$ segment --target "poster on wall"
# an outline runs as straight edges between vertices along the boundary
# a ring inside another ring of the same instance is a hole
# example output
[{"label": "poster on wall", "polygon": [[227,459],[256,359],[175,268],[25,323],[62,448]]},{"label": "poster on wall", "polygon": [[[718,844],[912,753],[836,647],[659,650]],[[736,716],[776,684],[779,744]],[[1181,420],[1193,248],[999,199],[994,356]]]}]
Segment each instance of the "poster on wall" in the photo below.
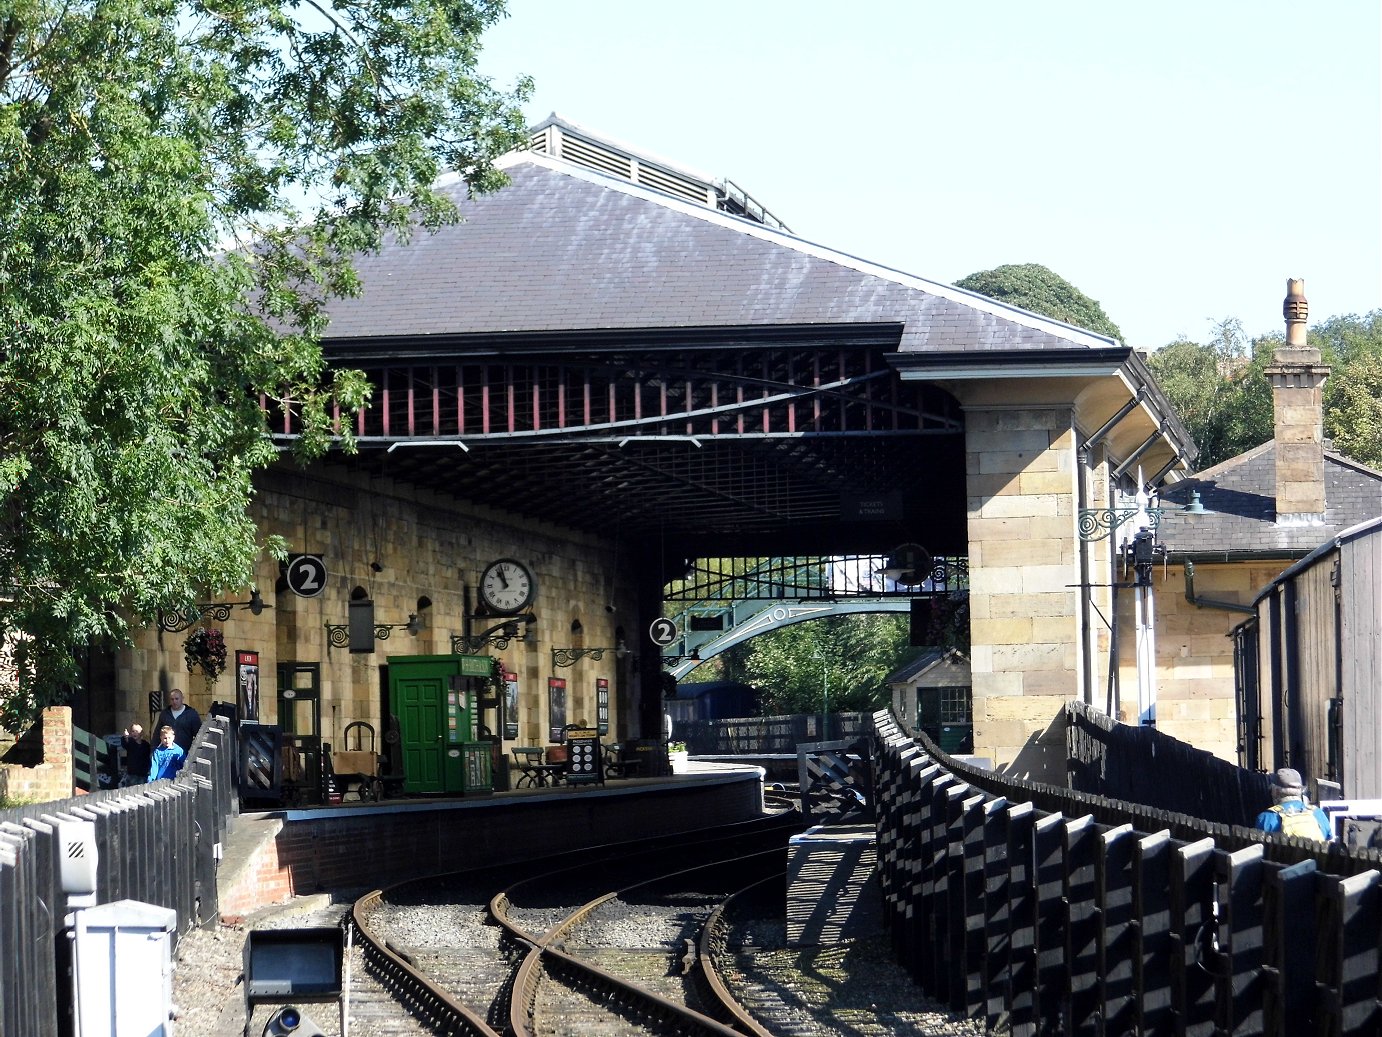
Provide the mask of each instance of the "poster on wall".
[{"label": "poster on wall", "polygon": [[503,711],[503,738],[508,739],[516,739],[519,735],[518,709],[519,697],[518,676],[516,672],[511,672],[501,669],[502,679],[504,683],[504,693],[502,697],[501,707]]},{"label": "poster on wall", "polygon": [[239,719],[243,721],[259,722],[259,657],[256,651],[237,650],[235,654],[236,663],[237,705]]},{"label": "poster on wall", "polygon": [[596,703],[597,725],[598,734],[603,736],[609,733],[609,682],[607,678],[596,678]]},{"label": "poster on wall", "polygon": [[548,680],[549,690],[549,742],[554,743],[561,743],[564,738],[564,731],[566,724],[566,679],[553,677]]}]

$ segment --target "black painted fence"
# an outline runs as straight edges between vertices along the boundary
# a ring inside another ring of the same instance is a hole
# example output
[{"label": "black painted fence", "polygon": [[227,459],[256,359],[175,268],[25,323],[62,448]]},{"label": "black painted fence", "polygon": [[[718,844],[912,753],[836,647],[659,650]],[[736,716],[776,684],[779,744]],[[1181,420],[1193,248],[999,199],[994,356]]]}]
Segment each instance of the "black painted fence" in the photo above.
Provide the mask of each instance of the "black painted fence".
[{"label": "black painted fence", "polygon": [[70,1030],[71,994],[62,961],[66,954],[65,916],[69,911],[59,878],[60,847],[57,821],[94,821],[98,855],[97,903],[131,900],[172,908],[178,915],[174,937],[217,919],[216,869],[228,817],[237,809],[232,777],[232,748],[228,720],[210,716],[204,723],[181,772],[175,779],[121,789],[98,790],[89,795],[0,811],[0,1037],[54,1037]]},{"label": "black painted fence", "polygon": [[926,737],[907,737],[887,712],[875,713],[878,853],[887,922],[897,955],[924,989],[960,1013],[1011,1035],[1125,1035],[1360,1035],[1381,1033],[1382,855],[1275,836],[1155,808],[995,775],[945,756]]},{"label": "black painted fence", "polygon": [[870,732],[869,714],[858,712],[828,714],[824,731],[821,714],[800,714],[707,720],[676,720],[673,738],[685,742],[690,755],[727,755],[796,754],[798,744],[831,740],[852,741]]},{"label": "black painted fence", "polygon": [[1258,813],[1272,805],[1269,775],[1246,770],[1151,727],[1121,724],[1099,710],[1073,700],[1065,708],[1069,782],[1073,789],[1115,799],[1125,800],[1227,824],[1250,825]]}]

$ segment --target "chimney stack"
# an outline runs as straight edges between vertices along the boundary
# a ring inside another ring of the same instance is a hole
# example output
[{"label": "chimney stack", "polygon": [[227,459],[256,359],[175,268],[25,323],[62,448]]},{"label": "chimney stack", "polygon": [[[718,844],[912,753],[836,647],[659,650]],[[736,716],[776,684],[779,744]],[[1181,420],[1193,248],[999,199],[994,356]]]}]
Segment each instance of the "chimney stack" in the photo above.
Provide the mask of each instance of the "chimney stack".
[{"label": "chimney stack", "polygon": [[1272,364],[1265,372],[1273,388],[1276,479],[1276,512],[1278,525],[1323,523],[1326,506],[1325,495],[1322,408],[1322,386],[1331,369],[1320,363],[1320,352],[1306,343],[1308,308],[1303,279],[1289,279],[1283,309],[1286,325],[1286,341],[1275,350]]}]

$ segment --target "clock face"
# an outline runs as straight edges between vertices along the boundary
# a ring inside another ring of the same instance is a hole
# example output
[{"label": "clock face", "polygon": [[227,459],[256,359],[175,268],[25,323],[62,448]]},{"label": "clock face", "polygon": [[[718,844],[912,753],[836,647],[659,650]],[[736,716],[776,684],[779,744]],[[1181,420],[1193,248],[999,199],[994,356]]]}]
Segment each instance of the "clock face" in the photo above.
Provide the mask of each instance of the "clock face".
[{"label": "clock face", "polygon": [[502,614],[516,614],[531,604],[535,596],[535,581],[531,572],[525,565],[513,559],[505,558],[490,563],[482,574],[479,587],[480,598],[489,611]]}]

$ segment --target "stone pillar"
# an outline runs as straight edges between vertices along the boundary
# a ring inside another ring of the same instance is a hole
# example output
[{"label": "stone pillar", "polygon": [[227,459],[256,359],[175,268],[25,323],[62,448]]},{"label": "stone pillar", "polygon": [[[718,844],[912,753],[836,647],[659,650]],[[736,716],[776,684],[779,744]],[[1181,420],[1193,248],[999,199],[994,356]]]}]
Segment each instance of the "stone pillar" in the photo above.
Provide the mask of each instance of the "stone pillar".
[{"label": "stone pillar", "polygon": [[1322,415],[1322,388],[1331,368],[1320,363],[1320,351],[1306,344],[1308,309],[1302,279],[1290,279],[1283,309],[1286,325],[1286,342],[1275,350],[1273,363],[1265,372],[1273,388],[1276,479],[1276,511],[1278,524],[1322,523],[1326,507],[1325,494]]},{"label": "stone pillar", "polygon": [[971,659],[976,755],[989,757],[1004,773],[1059,784],[1065,784],[1064,703],[1080,695],[1078,668],[1078,618],[1079,548],[1076,532],[1076,439],[1070,407],[979,407],[966,409],[967,492],[970,565]]}]

